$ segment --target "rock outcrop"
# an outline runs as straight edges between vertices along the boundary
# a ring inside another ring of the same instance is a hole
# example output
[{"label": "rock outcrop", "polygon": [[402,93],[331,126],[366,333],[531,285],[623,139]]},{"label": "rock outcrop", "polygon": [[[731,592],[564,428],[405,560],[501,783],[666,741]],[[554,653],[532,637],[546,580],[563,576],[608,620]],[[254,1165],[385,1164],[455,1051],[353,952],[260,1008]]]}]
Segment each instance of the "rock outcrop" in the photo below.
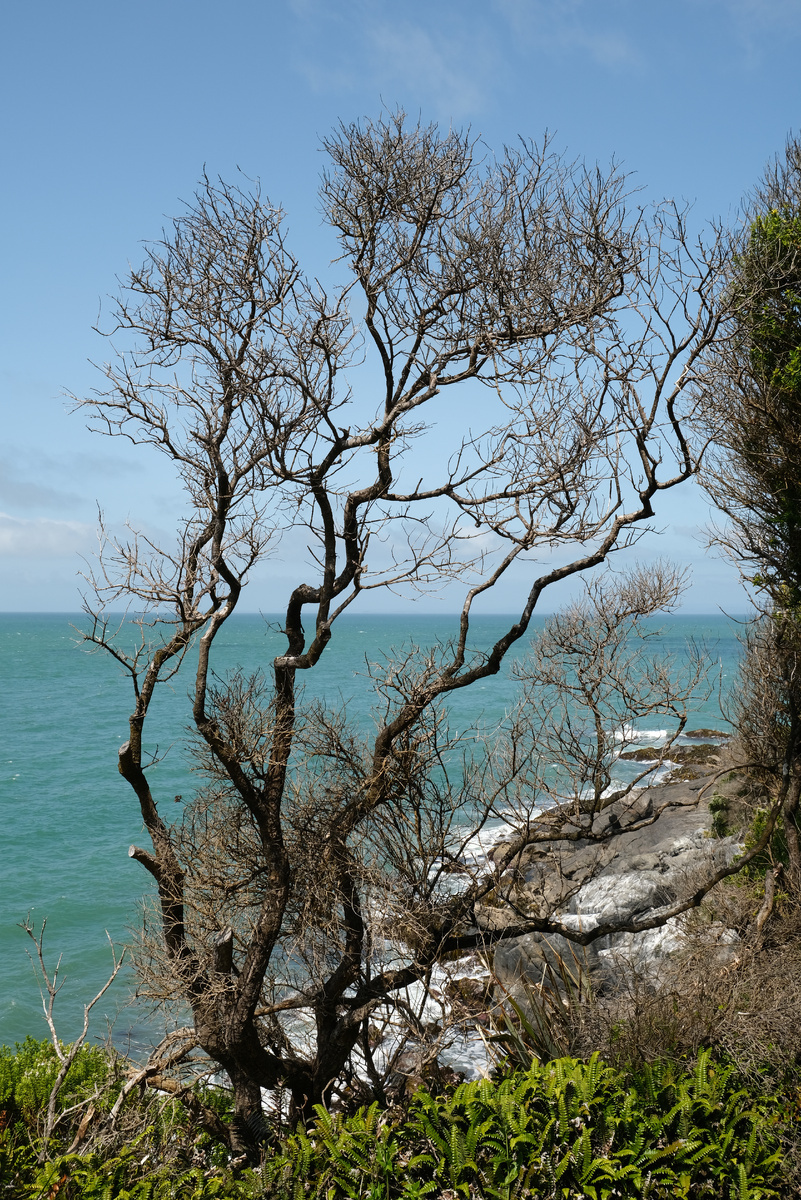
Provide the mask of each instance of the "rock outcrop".
[{"label": "rock outcrop", "polygon": [[[699,792],[711,770],[708,766],[702,778],[648,788],[632,803],[610,805],[593,823],[593,833],[611,832],[610,840],[598,843],[589,839],[553,843],[546,851],[533,846],[517,867],[514,884],[517,906],[557,912],[565,926],[588,931],[603,923],[642,917],[693,890],[692,885],[720,865],[727,865],[741,848],[734,837],[712,838],[711,814],[706,800],[699,801]],[[526,935],[499,946],[494,955],[494,973],[506,989],[522,978],[538,982],[558,973],[560,958],[572,972],[587,971],[596,990],[616,989],[631,971],[657,984],[684,943],[684,918],[674,918],[658,929],[602,937],[585,948],[560,936]],[[735,953],[736,932],[711,925],[707,931],[710,953],[722,960]],[[635,829],[627,828],[668,805],[652,823]],[[504,920],[502,911],[494,919]]]}]

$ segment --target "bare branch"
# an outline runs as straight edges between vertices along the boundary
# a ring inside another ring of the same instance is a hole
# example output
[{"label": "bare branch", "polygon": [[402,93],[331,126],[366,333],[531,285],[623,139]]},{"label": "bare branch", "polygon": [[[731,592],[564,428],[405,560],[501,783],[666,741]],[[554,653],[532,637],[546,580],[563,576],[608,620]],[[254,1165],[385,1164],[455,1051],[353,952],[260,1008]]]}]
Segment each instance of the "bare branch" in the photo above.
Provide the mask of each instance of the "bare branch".
[{"label": "bare branch", "polygon": [[70,1069],[85,1042],[88,1032],[91,1011],[114,981],[123,963],[125,950],[117,957],[111,938],[107,935],[112,955],[113,969],[109,977],[98,993],[84,1007],[84,1018],[81,1032],[71,1045],[65,1048],[58,1038],[54,1020],[54,1009],[56,998],[63,984],[57,981],[61,963],[61,956],[51,977],[45,964],[43,946],[47,919],[43,920],[38,936],[29,915],[20,926],[28,934],[35,946],[44,1017],[48,1027],[55,1052],[61,1065],[49,1096],[38,1162],[44,1162],[47,1157],[50,1139],[57,1121],[56,1107],[59,1094]]},{"label": "bare branch", "polygon": [[[516,675],[522,701],[494,731],[449,729],[449,698],[496,675],[527,634],[543,595],[564,581],[586,577],[640,538],[663,495],[695,474],[698,456],[685,428],[701,362],[725,335],[727,238],[719,230],[692,242],[684,213],[670,205],[629,212],[625,176],[567,161],[546,139],[480,161],[469,135],[408,122],[398,113],[337,129],[325,143],[330,165],[320,187],[324,214],[339,240],[341,284],[327,289],[305,274],[288,246],[281,212],[260,195],[203,177],[195,200],[123,282],[111,319],[115,347],[102,389],[79,404],[99,431],[152,445],[166,456],[184,487],[185,505],[165,546],[139,533],[102,531],[99,562],[89,576],[87,641],[111,654],[132,682],[133,706],[117,766],[135,795],[152,848],[129,850],[158,884],[136,957],[142,991],[161,1003],[182,999],[192,1010],[196,1042],[231,1080],[236,1103],[236,1152],[267,1088],[286,1086],[299,1117],[355,1071],[353,1054],[376,1074],[364,1022],[420,1010],[397,990],[421,982],[450,951],[501,938],[482,924],[479,908],[503,870],[468,858],[470,841],[503,815],[514,831],[505,867],[528,846],[577,837],[610,800],[631,805],[645,769],[624,787],[612,787],[612,766],[627,719],[659,712],[677,737],[702,670],[698,654],[684,678],[646,655],[637,622],[674,604],[682,581],[669,566],[591,584],[583,602],[553,619]],[[460,597],[452,642],[403,650],[367,667],[376,723],[371,735],[326,705],[304,701],[296,691],[298,672],[313,671],[337,636],[337,620],[368,591],[414,597],[446,586]],[[281,601],[283,646],[272,662],[215,676],[218,638],[238,608],[252,571],[282,539],[304,541],[307,563]],[[145,742],[158,719],[153,696],[179,674],[189,680],[195,792],[176,821],[166,818]],[[514,573],[526,579],[524,600],[490,647],[476,649],[473,612]],[[521,910],[521,928],[562,929],[558,915]],[[168,1068],[155,1061],[148,1079],[166,1080]],[[580,729],[575,713],[582,705],[593,736]],[[121,626],[108,615],[122,606],[129,615]]]}]

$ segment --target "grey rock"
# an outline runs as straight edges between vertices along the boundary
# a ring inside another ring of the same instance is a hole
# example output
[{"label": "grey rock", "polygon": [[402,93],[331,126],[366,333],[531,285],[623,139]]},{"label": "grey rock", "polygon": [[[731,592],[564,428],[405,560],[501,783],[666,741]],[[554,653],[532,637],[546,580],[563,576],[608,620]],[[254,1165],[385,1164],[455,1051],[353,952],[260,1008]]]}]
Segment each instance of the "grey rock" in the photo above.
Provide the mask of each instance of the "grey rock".
[{"label": "grey rock", "polygon": [[672,918],[661,927],[636,933],[617,934],[609,947],[598,950],[602,965],[600,973],[609,987],[620,987],[632,976],[645,976],[651,984],[656,984],[664,980],[666,962],[682,949],[684,941],[681,923],[678,918]]},{"label": "grey rock", "polygon": [[661,861],[658,854],[653,853],[632,854],[624,864],[630,871],[654,871],[660,867]]},{"label": "grey rock", "polygon": [[608,865],[614,859],[615,853],[614,847],[608,843],[599,845],[591,843],[584,848],[577,851],[568,858],[564,866],[564,872],[571,880],[584,880],[595,874]]},{"label": "grey rock", "polygon": [[599,923],[628,920],[635,916],[666,903],[671,897],[665,888],[663,879],[657,871],[646,871],[636,870],[609,875],[603,875],[585,884],[570,901],[566,910],[568,914],[583,915],[594,915]]},{"label": "grey rock", "polygon": [[[566,928],[589,932],[600,924],[640,920],[689,891],[694,880],[731,861],[741,848],[735,838],[711,839],[711,816],[706,805],[698,802],[697,791],[701,785],[684,782],[654,788],[607,806],[593,821],[594,839],[563,840],[529,849],[521,878],[520,896],[531,903],[531,911],[554,913]],[[559,959],[573,967],[577,959],[596,987],[616,988],[632,971],[654,983],[664,978],[684,944],[684,918],[679,916],[654,929],[605,936],[584,948],[563,938],[532,934],[496,948],[494,970],[501,981],[527,980],[540,984],[546,976],[558,977]],[[711,961],[723,962],[736,954],[737,934],[722,927],[709,932]]]},{"label": "grey rock", "polygon": [[541,986],[547,991],[565,991],[564,979],[574,980],[577,985],[582,977],[587,980],[602,967],[598,949],[594,944],[582,947],[559,935],[545,935],[532,933],[502,944],[496,949],[494,957],[494,974],[504,990],[514,993],[516,986],[522,982]]}]

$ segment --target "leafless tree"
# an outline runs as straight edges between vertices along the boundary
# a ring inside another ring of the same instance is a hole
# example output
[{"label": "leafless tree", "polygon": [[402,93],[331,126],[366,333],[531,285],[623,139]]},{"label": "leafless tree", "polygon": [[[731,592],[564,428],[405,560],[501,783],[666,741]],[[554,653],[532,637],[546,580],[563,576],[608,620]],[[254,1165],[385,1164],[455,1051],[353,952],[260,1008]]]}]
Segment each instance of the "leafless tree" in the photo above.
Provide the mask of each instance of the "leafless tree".
[{"label": "leafless tree", "polygon": [[[514,715],[484,744],[447,731],[447,697],[497,674],[549,587],[587,572],[636,541],[659,496],[689,479],[698,467],[683,426],[695,365],[722,332],[729,245],[719,230],[694,240],[675,205],[629,212],[625,176],[569,163],[544,144],[525,143],[483,160],[467,135],[409,123],[401,114],[338,129],[324,144],[330,164],[320,187],[324,215],[340,242],[342,285],[331,289],[304,274],[286,242],[280,211],[252,192],[203,178],[196,200],[123,283],[114,321],[115,352],[104,389],[82,402],[100,431],[154,446],[175,465],[188,502],[172,545],[105,533],[89,600],[90,640],[107,649],[130,676],[135,702],[118,767],[138,799],[151,846],[129,851],[156,880],[155,935],[141,968],[154,995],[179,994],[191,1010],[197,1044],[229,1074],[236,1100],[235,1147],[261,1112],[261,1088],[287,1087],[298,1113],[329,1096],[358,1046],[368,1053],[368,1021],[450,955],[529,930],[566,932],[552,912],[525,914],[506,931],[483,927],[477,911],[523,845],[539,836],[531,788],[539,782],[537,729],[549,714]],[[446,585],[463,588],[452,641],[374,665],[376,729],[369,741],[324,706],[298,704],[295,682],[323,656],[340,615],[368,590],[389,589],[406,596]],[[249,574],[288,529],[310,538],[308,570],[284,600],[286,647],[266,669],[213,677],[215,639],[238,605]],[[152,697],[178,670],[190,675],[197,764],[205,781],[177,826],[166,818],[148,775]],[[491,648],[477,650],[471,623],[474,608],[514,570],[527,572],[526,600]],[[509,853],[458,883],[452,869],[467,838],[504,806],[516,808]],[[604,801],[605,776],[577,816],[572,802],[560,810],[577,835]],[[108,615],[123,605],[142,633],[134,651]],[[642,577],[629,596],[629,615],[660,607],[646,586]],[[468,428],[462,404],[481,414],[482,428]],[[417,447],[435,444],[436,464]]]},{"label": "leafless tree", "polygon": [[[563,767],[552,785],[543,777],[537,791],[555,805],[569,795],[578,811],[599,812],[605,804],[626,799],[665,760],[686,726],[688,698],[698,701],[708,696],[706,661],[701,647],[688,646],[684,663],[678,664],[664,653],[649,654],[655,631],[644,627],[643,618],[674,609],[683,590],[684,576],[672,566],[658,562],[618,577],[596,576],[587,584],[585,595],[549,619],[524,663],[515,665],[515,675],[524,682],[523,702],[528,710],[549,713],[549,720],[537,733],[539,755]],[[651,717],[670,720],[670,732],[645,769],[634,776],[625,786],[612,790],[612,769],[619,753],[638,737],[630,722],[635,718],[641,722]]]},{"label": "leafless tree", "polygon": [[[122,965],[125,951],[118,956],[109,937],[113,966],[107,981],[90,1001],[84,1005],[84,1017],[82,1029],[77,1038],[68,1046],[63,1045],[57,1034],[54,1013],[56,999],[63,984],[58,978],[61,967],[60,957],[52,974],[46,967],[44,952],[44,939],[47,920],[43,921],[38,933],[29,915],[21,926],[34,943],[36,958],[32,960],[39,976],[43,1013],[59,1066],[58,1071],[49,1095],[38,1158],[39,1164],[46,1160],[54,1130],[59,1120],[68,1114],[57,1114],[58,1099],[69,1072],[87,1038],[91,1011],[114,981]],[[84,1131],[94,1112],[94,1105],[89,1103],[83,1126]]]}]

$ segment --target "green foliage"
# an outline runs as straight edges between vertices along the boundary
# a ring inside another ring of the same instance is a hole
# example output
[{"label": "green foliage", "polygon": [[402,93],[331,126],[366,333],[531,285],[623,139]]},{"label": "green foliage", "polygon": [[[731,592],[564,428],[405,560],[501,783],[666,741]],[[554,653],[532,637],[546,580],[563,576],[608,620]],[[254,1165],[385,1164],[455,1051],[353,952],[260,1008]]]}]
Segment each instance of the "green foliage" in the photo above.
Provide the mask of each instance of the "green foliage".
[{"label": "green foliage", "polygon": [[545,961],[540,986],[535,986],[521,981],[518,986],[518,997],[508,994],[505,1002],[490,1013],[492,1032],[487,1040],[489,1049],[498,1065],[503,1065],[506,1070],[527,1069],[533,1060],[546,1061],[559,1057],[569,1050],[570,1030],[580,1022],[583,1009],[590,999],[589,975],[574,949],[571,963],[548,942],[551,958]]},{"label": "green foliage", "polygon": [[670,1064],[653,1064],[628,1078],[593,1057],[586,1064],[566,1057],[495,1081],[466,1082],[444,1097],[417,1093],[404,1120],[393,1123],[374,1106],[347,1120],[318,1109],[314,1128],[296,1133],[263,1168],[268,1195],[331,1200],[411,1200],[426,1196],[483,1197],[487,1200],[540,1197],[606,1200],[615,1197],[717,1197],[721,1200],[763,1200],[781,1195],[780,1152],[777,1139],[778,1107],[767,1100],[755,1101],[736,1085],[732,1067],[713,1064],[705,1051],[689,1071]]},{"label": "green foliage", "polygon": [[711,826],[713,835],[717,838],[724,838],[732,832],[728,822],[729,802],[727,798],[716,791],[709,802],[709,810],[712,816],[712,822]]},{"label": "green foliage", "polygon": [[[50,1094],[61,1066],[52,1043],[47,1040],[39,1041],[29,1036],[13,1051],[8,1047],[0,1047],[0,1108],[10,1108],[29,1120],[46,1109]],[[63,1107],[93,1093],[106,1082],[109,1069],[108,1058],[100,1048],[84,1045],[79,1051],[66,1076],[59,1098],[59,1104]]]},{"label": "green foliage", "polygon": [[[44,1115],[60,1065],[52,1043],[28,1038],[14,1049],[0,1047],[0,1196],[48,1198],[94,1197],[145,1200],[191,1200],[210,1200],[214,1197],[243,1197],[262,1193],[251,1181],[233,1181],[227,1167],[230,1155],[226,1148],[197,1132],[187,1111],[178,1101],[149,1094],[143,1099],[134,1094],[127,1103],[128,1126],[138,1132],[123,1145],[121,1137],[108,1139],[103,1153],[65,1153],[91,1101],[98,1125],[118,1094],[120,1082],[113,1057],[100,1048],[83,1046],[70,1068],[58,1097],[56,1135],[49,1141],[47,1162],[38,1166]],[[231,1094],[219,1088],[207,1087],[201,1089],[204,1101],[225,1119],[230,1118]]]},{"label": "green foliage", "polygon": [[118,1154],[112,1156],[97,1154],[62,1154],[40,1166],[36,1165],[35,1154],[29,1143],[13,1139],[10,1129],[0,1132],[0,1194],[12,1196],[17,1200],[42,1200],[58,1196],[58,1200],[251,1200],[264,1194],[261,1180],[251,1170],[236,1178],[228,1171],[210,1173],[197,1168],[187,1170],[155,1169],[151,1156],[142,1150],[143,1137],[138,1138]]},{"label": "green foliage", "polygon": [[[740,874],[745,880],[764,880],[767,869],[780,865],[787,866],[789,857],[783,819],[781,815],[777,820],[769,842],[763,851],[752,859]],[[746,852],[755,847],[764,834],[769,817],[769,810],[761,807],[756,810],[750,826],[744,837],[744,844]]]},{"label": "green foliage", "polygon": [[752,479],[752,506],[762,522],[763,562],[751,582],[768,592],[777,611],[801,612],[801,441],[798,437],[801,419],[801,215],[787,207],[775,207],[752,221],[747,249],[736,262],[745,302],[741,333],[753,377],[755,407],[746,407],[730,428],[734,451]]},{"label": "green foliage", "polygon": [[751,364],[767,385],[797,399],[801,396],[801,268],[798,263],[801,252],[801,217],[785,206],[757,217],[752,223],[748,259],[759,262],[764,272],[766,262],[770,265],[770,286],[759,291],[751,313]]},{"label": "green foliage", "polygon": [[65,1155],[44,1165],[30,1180],[26,1190],[18,1193],[20,1199],[48,1196],[57,1187],[59,1199],[102,1200],[246,1200],[264,1193],[251,1171],[242,1179],[235,1179],[228,1173],[210,1177],[198,1168],[178,1173],[157,1172],[143,1178],[142,1163],[133,1149],[128,1149],[111,1160],[96,1156]]},{"label": "green foliage", "polygon": [[[12,1197],[24,1195],[25,1181],[32,1179],[36,1168],[36,1153],[28,1139],[19,1138],[12,1126],[4,1123],[4,1127],[0,1130],[0,1195]],[[0,1110],[0,1117],[4,1111]]]},{"label": "green foliage", "polygon": [[[500,1079],[466,1083],[436,1098],[421,1089],[404,1110],[382,1111],[376,1103],[347,1118],[318,1107],[313,1126],[291,1133],[258,1169],[235,1174],[224,1164],[210,1170],[175,1161],[168,1167],[158,1152],[159,1143],[178,1133],[178,1117],[173,1113],[160,1134],[148,1125],[119,1152],[83,1154],[61,1153],[37,1167],[35,1148],[20,1122],[0,1128],[0,1195],[22,1200],[288,1200],[420,1200],[445,1196],[458,1200],[618,1200],[714,1197],[718,1200],[765,1200],[782,1196],[780,1137],[798,1113],[784,1113],[779,1099],[753,1096],[738,1082],[732,1065],[714,1063],[706,1050],[692,1064],[654,1063],[627,1074],[607,1066],[595,1054],[587,1063],[568,1057],[510,1072]],[[34,1042],[2,1056],[5,1064],[17,1056],[20,1066],[38,1061]]]}]

